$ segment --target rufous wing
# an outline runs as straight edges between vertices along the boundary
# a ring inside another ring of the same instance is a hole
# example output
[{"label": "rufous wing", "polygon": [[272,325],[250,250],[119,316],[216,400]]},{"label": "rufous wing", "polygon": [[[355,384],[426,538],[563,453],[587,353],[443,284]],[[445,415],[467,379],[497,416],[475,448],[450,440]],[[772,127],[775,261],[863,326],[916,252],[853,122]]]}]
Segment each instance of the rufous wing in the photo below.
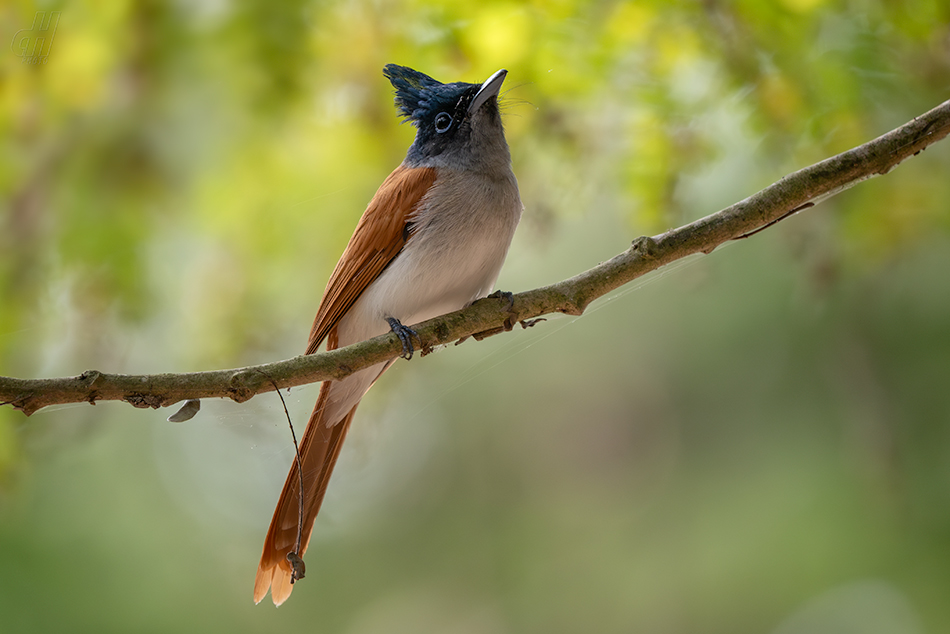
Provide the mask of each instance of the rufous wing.
[{"label": "rufous wing", "polygon": [[331,275],[311,330],[306,354],[314,353],[329,332],[368,286],[386,267],[404,246],[408,236],[406,230],[413,211],[436,180],[436,170],[432,168],[412,168],[400,165],[385,180],[363,214],[344,252]]}]

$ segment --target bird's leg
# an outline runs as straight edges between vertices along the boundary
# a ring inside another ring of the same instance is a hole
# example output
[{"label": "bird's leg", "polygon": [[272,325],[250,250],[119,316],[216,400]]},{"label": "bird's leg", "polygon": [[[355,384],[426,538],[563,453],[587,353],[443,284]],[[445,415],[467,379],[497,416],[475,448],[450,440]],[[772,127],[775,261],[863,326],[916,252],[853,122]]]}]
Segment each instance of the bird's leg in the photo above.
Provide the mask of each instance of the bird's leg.
[{"label": "bird's leg", "polygon": [[414,351],[414,349],[411,338],[416,337],[421,342],[421,340],[416,332],[412,329],[403,325],[398,319],[391,317],[386,318],[386,319],[393,333],[398,337],[402,344],[403,350],[401,357],[407,360],[411,359]]}]

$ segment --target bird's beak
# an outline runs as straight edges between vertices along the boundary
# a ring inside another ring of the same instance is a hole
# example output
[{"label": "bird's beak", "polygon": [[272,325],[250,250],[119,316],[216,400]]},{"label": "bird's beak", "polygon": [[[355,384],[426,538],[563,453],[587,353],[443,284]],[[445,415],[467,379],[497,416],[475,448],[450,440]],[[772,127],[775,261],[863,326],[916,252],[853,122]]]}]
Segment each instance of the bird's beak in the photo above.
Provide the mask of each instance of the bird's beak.
[{"label": "bird's beak", "polygon": [[498,95],[501,86],[507,74],[507,70],[501,68],[483,83],[470,104],[468,108],[468,114],[472,114],[476,111],[490,98]]}]

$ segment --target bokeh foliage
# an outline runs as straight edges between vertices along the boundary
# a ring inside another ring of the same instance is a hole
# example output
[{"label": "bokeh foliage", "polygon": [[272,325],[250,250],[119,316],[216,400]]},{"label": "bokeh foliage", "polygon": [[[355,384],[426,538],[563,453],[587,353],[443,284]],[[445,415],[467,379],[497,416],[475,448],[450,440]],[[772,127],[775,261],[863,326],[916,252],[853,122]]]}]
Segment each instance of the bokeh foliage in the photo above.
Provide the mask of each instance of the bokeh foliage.
[{"label": "bokeh foliage", "polygon": [[[158,415],[107,405],[68,408],[25,419],[0,408],[0,618],[16,631],[242,630],[296,626],[323,631],[620,632],[806,632],[833,621],[861,632],[938,632],[950,625],[950,393],[950,238],[950,149],[940,144],[896,170],[754,238],[621,293],[578,321],[559,320],[401,367],[367,400],[308,557],[311,575],[281,612],[249,602],[257,549],[290,456],[279,404],[257,400],[243,408],[206,403],[203,422],[171,427]],[[410,65],[445,81],[478,81],[504,66],[506,126],[527,212],[500,284],[514,291],[555,281],[612,255],[640,234],[660,232],[739,200],[788,172],[873,138],[947,98],[950,90],[950,5],[940,2],[790,0],[719,2],[422,2],[414,0],[166,3],[8,3],[0,8],[4,45],[40,11],[62,11],[47,64],[25,65],[11,47],[0,58],[0,374],[23,376],[74,374],[91,367],[128,372],[187,371],[267,361],[300,353],[326,278],[374,188],[401,159],[413,131],[398,124],[381,68],[388,61]],[[295,393],[295,420],[303,420],[316,390]]]}]

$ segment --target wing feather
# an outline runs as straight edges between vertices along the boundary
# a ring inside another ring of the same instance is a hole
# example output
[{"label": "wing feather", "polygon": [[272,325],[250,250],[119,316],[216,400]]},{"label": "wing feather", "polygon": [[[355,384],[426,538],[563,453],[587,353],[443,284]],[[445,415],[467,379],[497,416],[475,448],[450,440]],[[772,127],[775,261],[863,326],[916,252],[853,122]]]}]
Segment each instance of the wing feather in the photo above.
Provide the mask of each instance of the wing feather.
[{"label": "wing feather", "polygon": [[410,222],[412,213],[435,181],[437,171],[433,168],[411,168],[400,164],[382,184],[361,218],[344,252],[330,277],[310,333],[306,355],[315,352],[331,330],[367,287],[386,267],[401,250],[407,239],[406,225]]}]

